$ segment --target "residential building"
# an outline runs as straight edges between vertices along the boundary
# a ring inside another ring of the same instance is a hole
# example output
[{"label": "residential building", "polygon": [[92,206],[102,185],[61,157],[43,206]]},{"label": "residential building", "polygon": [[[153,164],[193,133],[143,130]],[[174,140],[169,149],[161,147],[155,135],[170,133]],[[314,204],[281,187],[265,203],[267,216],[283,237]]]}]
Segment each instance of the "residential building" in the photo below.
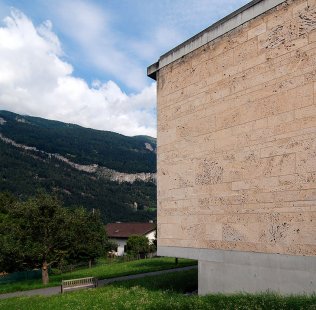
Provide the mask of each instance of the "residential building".
[{"label": "residential building", "polygon": [[108,237],[114,242],[118,245],[114,255],[121,256],[126,253],[126,246],[128,238],[135,235],[142,236],[146,236],[151,244],[156,238],[156,223],[139,223],[135,222],[127,223],[115,222],[117,223],[110,223],[106,225],[106,232]]}]

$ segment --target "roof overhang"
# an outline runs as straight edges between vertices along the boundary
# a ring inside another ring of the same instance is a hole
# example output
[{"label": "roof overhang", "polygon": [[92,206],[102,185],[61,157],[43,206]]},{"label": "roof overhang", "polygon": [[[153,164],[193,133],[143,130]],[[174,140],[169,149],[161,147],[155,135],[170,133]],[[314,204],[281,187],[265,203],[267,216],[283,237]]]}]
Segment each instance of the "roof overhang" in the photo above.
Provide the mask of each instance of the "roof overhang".
[{"label": "roof overhang", "polygon": [[147,76],[155,80],[158,71],[162,68],[188,54],[193,51],[214,40],[234,29],[249,21],[275,7],[286,1],[287,0],[253,0],[242,7],[212,25],[179,45],[161,56],[158,61],[151,65],[147,69]]}]

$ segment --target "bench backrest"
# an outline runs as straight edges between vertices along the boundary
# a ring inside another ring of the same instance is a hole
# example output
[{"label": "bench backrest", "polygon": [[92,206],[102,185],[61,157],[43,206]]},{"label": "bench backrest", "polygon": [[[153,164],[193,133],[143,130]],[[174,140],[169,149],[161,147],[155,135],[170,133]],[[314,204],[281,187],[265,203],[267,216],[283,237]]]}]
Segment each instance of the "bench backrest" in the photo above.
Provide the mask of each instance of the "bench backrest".
[{"label": "bench backrest", "polygon": [[62,280],[62,286],[65,287],[77,286],[91,284],[96,284],[97,280],[95,277],[87,277],[85,278],[74,279],[66,280]]}]

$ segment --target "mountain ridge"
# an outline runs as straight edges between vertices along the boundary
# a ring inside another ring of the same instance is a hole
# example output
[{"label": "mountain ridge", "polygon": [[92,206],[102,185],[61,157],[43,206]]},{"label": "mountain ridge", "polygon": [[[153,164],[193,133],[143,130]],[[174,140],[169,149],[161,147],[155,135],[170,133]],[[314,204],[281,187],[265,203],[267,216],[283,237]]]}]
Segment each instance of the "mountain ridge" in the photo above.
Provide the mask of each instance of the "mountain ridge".
[{"label": "mountain ridge", "polygon": [[[88,209],[100,209],[104,222],[119,221],[144,221],[156,219],[156,186],[155,182],[156,158],[156,147],[155,138],[143,136],[127,137],[119,134],[94,130],[75,125],[52,121],[41,118],[35,118],[6,111],[0,111],[0,191],[7,190],[23,198],[34,194],[37,189],[42,189],[57,194],[68,207],[82,205]],[[89,146],[81,152],[80,142]],[[46,141],[44,135],[49,132],[48,138],[53,140]],[[92,148],[97,152],[91,156],[89,152]],[[124,164],[118,162],[123,158]],[[71,142],[77,138],[76,144]],[[108,162],[110,167],[103,164]],[[143,158],[145,163],[140,162]],[[120,152],[120,156],[115,156]]]},{"label": "mountain ridge", "polygon": [[89,173],[96,173],[100,176],[108,179],[112,181],[116,181],[120,183],[125,182],[133,183],[133,182],[137,181],[152,182],[156,182],[156,173],[150,173],[125,173],[119,172],[105,167],[99,166],[96,164],[87,165],[83,165],[77,164],[64,157],[59,154],[53,153],[48,153],[44,151],[39,150],[35,147],[31,147],[26,145],[16,143],[15,141],[4,136],[0,132],[0,140],[15,147],[20,148],[26,151],[39,152],[49,157],[53,157],[52,156],[61,161],[80,171],[83,171]]},{"label": "mountain ridge", "polygon": [[[57,153],[66,158],[76,163],[85,165],[96,164],[121,172],[133,173],[142,172],[156,172],[156,142],[155,138],[144,136],[129,137],[118,133],[87,128],[78,125],[49,120],[42,118],[24,115],[20,115],[12,112],[0,110],[0,115],[2,126],[0,123],[0,132],[7,138],[11,139],[17,143],[27,145],[49,153]],[[152,145],[152,151],[146,147],[146,143]]]}]

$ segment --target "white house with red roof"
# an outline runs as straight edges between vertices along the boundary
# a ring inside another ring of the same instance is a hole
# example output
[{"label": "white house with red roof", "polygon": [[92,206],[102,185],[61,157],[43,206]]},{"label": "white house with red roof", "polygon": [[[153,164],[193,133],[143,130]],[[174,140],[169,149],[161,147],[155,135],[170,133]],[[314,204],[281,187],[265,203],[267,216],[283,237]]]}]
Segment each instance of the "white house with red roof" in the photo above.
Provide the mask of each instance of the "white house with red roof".
[{"label": "white house with red roof", "polygon": [[105,229],[108,237],[114,242],[118,245],[117,249],[115,253],[116,256],[122,256],[126,252],[126,248],[127,240],[130,236],[136,235],[141,236],[146,236],[151,244],[156,238],[156,224],[151,222],[147,223],[134,222],[126,223],[117,222],[115,223],[110,223],[106,225]]}]

